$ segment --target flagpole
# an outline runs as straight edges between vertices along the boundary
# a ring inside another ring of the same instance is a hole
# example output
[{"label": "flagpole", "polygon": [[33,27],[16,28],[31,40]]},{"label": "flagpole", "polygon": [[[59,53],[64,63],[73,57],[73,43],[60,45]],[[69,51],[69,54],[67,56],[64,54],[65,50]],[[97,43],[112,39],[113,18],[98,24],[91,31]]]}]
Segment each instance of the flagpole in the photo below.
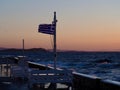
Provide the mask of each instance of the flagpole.
[{"label": "flagpole", "polygon": [[57,51],[56,40],[56,22],[57,24],[56,16],[56,12],[54,12],[54,17],[53,21],[54,29],[55,30],[54,33],[54,39],[53,37],[54,41],[54,50],[53,48],[54,56],[54,69],[56,69],[56,63],[57,57],[57,53],[56,49]]}]

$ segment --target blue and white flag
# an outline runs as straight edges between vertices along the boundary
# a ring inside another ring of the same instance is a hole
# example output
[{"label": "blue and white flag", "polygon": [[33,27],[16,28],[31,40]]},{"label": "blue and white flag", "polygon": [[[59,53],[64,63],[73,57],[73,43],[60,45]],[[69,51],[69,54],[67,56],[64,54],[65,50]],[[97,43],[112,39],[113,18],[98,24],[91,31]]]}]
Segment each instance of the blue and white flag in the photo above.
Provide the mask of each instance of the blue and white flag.
[{"label": "blue and white flag", "polygon": [[53,24],[40,24],[38,30],[38,32],[46,34],[49,34],[54,35],[54,33],[55,29]]}]

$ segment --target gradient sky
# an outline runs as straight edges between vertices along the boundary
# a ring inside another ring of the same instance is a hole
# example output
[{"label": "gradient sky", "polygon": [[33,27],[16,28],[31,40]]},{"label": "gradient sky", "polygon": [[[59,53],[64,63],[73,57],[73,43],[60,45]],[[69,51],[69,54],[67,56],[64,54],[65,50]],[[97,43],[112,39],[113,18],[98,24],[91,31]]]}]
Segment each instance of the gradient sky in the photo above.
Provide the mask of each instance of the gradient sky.
[{"label": "gradient sky", "polygon": [[52,48],[51,43],[50,36],[45,34],[42,34],[37,32],[38,26],[40,24],[46,23],[47,24],[51,23],[53,19],[53,12],[56,11],[57,13],[57,17],[58,21],[57,26],[57,45],[58,49],[67,50],[75,50],[96,51],[111,51],[115,50],[120,51],[120,0],[0,0],[0,47],[21,48],[22,46],[22,40],[24,37],[25,43],[25,48],[37,48],[39,47],[48,49]]}]

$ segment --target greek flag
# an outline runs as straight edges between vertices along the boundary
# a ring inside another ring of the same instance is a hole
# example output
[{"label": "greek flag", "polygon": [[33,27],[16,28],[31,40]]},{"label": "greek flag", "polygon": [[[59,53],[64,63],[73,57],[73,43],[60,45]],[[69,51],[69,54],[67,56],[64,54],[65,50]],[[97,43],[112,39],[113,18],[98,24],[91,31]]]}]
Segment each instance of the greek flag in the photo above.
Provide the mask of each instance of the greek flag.
[{"label": "greek flag", "polygon": [[55,29],[53,24],[40,24],[38,30],[38,32],[46,34],[49,34],[54,35],[54,33]]}]

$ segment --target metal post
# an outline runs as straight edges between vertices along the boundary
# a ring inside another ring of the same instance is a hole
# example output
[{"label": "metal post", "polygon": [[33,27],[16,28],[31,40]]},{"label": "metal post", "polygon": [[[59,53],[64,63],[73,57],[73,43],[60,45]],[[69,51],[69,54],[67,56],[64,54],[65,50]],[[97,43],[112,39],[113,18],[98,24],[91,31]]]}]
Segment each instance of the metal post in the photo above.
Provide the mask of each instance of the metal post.
[{"label": "metal post", "polygon": [[6,75],[8,78],[8,67],[9,67],[8,63],[8,59],[7,58],[6,70]]},{"label": "metal post", "polygon": [[24,52],[24,38],[22,41],[23,46],[22,44],[23,48],[22,46],[23,50],[23,52],[22,63],[24,70],[25,68],[26,63],[24,57],[25,59]]},{"label": "metal post", "polygon": [[23,59],[24,57],[24,38],[22,41],[23,46],[22,44],[23,48],[22,46],[23,50]]},{"label": "metal post", "polygon": [[54,34],[54,69],[56,69],[56,64],[57,56],[56,47],[57,49],[56,42],[56,21],[57,23],[56,16],[56,12],[54,12],[54,17],[53,21],[54,31],[55,29]]}]

